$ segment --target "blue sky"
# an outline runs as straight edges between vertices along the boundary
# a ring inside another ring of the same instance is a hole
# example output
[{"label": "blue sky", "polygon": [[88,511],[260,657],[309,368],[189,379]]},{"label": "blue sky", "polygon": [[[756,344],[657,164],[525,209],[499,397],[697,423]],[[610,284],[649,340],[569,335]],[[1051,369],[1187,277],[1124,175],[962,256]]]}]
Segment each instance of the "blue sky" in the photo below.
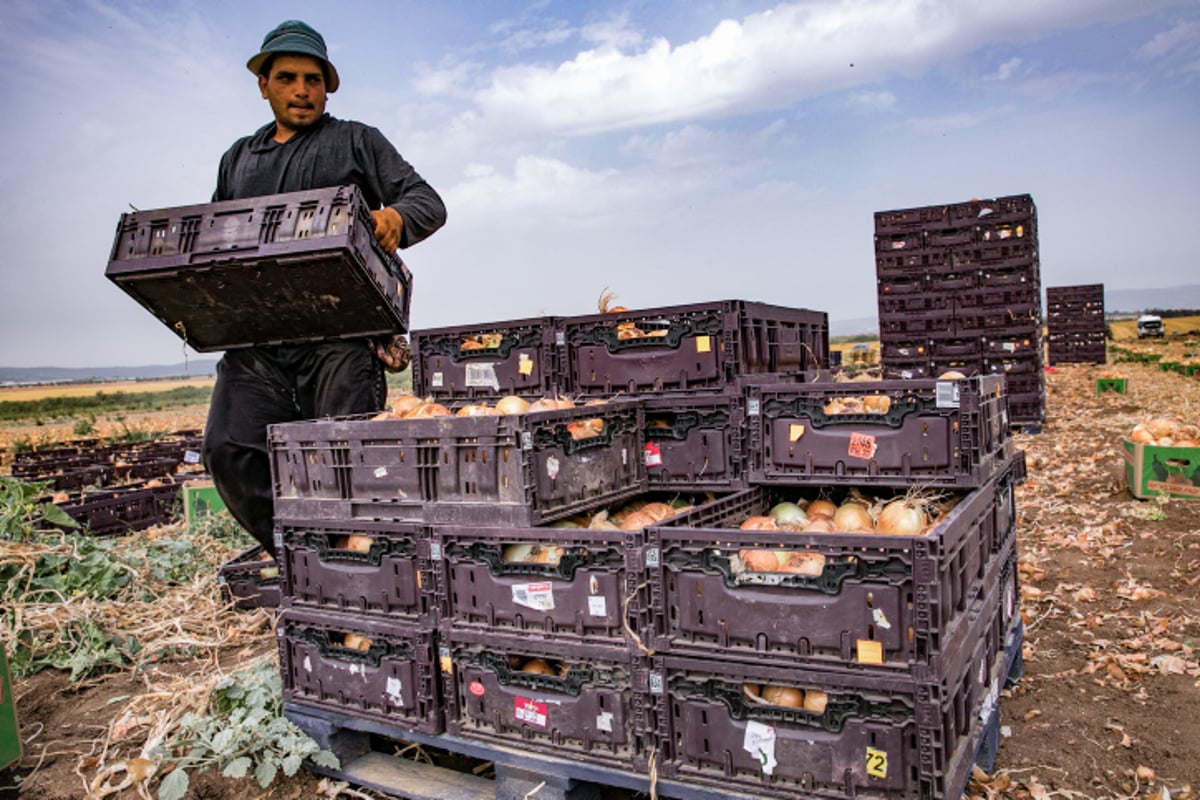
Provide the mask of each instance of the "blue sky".
[{"label": "blue sky", "polygon": [[1038,206],[1043,286],[1103,283],[1109,290],[1200,283],[1195,254],[1200,167],[1200,1],[1176,0],[817,0],[810,2],[288,2],[70,2],[7,0],[0,7],[0,54],[7,114],[0,165],[0,366],[76,366],[171,364],[186,354],[180,340],[103,276],[121,212],[204,202],[211,196],[219,156],[232,142],[270,119],[246,64],[267,30],[286,18],[303,18],[324,34],[343,83],[327,110],[380,128],[448,202],[449,222],[439,233],[402,254],[415,276],[412,322],[418,328],[591,311],[605,286],[631,308],[734,298],[821,310],[837,321],[874,315],[873,212],[1029,192]]}]

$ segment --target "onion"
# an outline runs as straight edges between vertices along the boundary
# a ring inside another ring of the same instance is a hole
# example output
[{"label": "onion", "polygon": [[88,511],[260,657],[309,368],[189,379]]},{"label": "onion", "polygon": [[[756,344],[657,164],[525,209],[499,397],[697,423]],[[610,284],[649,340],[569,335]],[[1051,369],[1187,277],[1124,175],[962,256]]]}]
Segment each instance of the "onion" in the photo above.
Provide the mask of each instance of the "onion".
[{"label": "onion", "polygon": [[885,395],[866,395],[863,400],[864,408],[867,412],[874,413],[885,414],[890,408],[891,397]]},{"label": "onion", "polygon": [[1155,438],[1146,428],[1144,424],[1139,423],[1133,430],[1129,439],[1135,443],[1151,445],[1155,442]]},{"label": "onion", "polygon": [[535,545],[531,543],[518,543],[507,545],[502,552],[502,561],[509,563],[532,563]]},{"label": "onion", "polygon": [[1176,422],[1170,418],[1164,417],[1156,417],[1146,423],[1146,428],[1155,439],[1171,436],[1176,426]]},{"label": "onion", "polygon": [[764,701],[773,705],[792,708],[801,708],[803,704],[803,692],[798,688],[772,685],[762,687],[761,696]]},{"label": "onion", "polygon": [[740,525],[740,530],[766,530],[773,531],[779,529],[774,519],[769,516],[751,516]]},{"label": "onion", "polygon": [[836,532],[837,528],[831,518],[822,515],[810,517],[809,522],[803,529],[803,532],[824,532],[829,533]]},{"label": "onion", "polygon": [[506,395],[498,400],[495,405],[496,410],[502,415],[517,415],[526,413],[530,407],[530,403],[519,396],[513,395]]},{"label": "onion", "polygon": [[480,403],[465,405],[456,412],[454,416],[461,417],[473,417],[499,415],[497,411],[486,403]]},{"label": "onion", "polygon": [[771,508],[768,514],[776,522],[779,527],[792,526],[801,528],[807,524],[808,518],[804,510],[795,503],[785,501],[777,504]]},{"label": "onion", "polygon": [[660,521],[650,514],[643,511],[636,511],[623,518],[620,524],[620,529],[628,531],[635,530],[640,530],[656,523]]},{"label": "onion", "polygon": [[753,572],[778,572],[780,567],[780,553],[774,550],[754,549],[739,550],[738,555],[747,570]]},{"label": "onion", "polygon": [[825,556],[818,552],[797,551],[786,554],[788,559],[780,566],[780,572],[813,576],[818,576],[823,573],[825,564]]},{"label": "onion", "polygon": [[813,689],[809,689],[804,692],[803,709],[812,713],[819,714],[824,713],[827,704],[828,696],[825,692]]},{"label": "onion", "polygon": [[760,694],[761,688],[760,684],[752,683],[743,683],[743,698],[752,702],[761,702]]},{"label": "onion", "polygon": [[892,535],[915,536],[920,535],[923,528],[928,524],[928,518],[921,504],[909,498],[901,498],[889,502],[880,513],[876,522],[876,529],[879,533]]},{"label": "onion", "polygon": [[530,658],[521,668],[522,672],[533,674],[554,675],[555,671],[545,659],[539,658]]},{"label": "onion", "polygon": [[649,515],[657,522],[672,516],[676,513],[675,509],[667,503],[659,502],[651,502],[643,506],[639,511]]},{"label": "onion", "polygon": [[421,399],[411,394],[403,394],[396,398],[392,404],[392,413],[399,417],[403,417],[409,412],[422,403]]},{"label": "onion", "polygon": [[368,651],[373,641],[368,637],[347,631],[343,636],[342,644],[345,648],[363,652]]},{"label": "onion", "polygon": [[839,506],[833,517],[833,522],[837,531],[854,533],[859,532],[872,532],[876,529],[874,522],[867,508],[855,501],[848,501]]},{"label": "onion", "polygon": [[441,404],[431,401],[427,401],[419,404],[404,415],[404,419],[430,418],[435,417],[450,416],[450,410]]},{"label": "onion", "polygon": [[937,377],[940,380],[952,380],[963,379],[966,377],[962,372],[955,370],[947,370]]},{"label": "onion", "polygon": [[837,509],[837,505],[831,501],[826,499],[816,499],[809,502],[806,507],[806,513],[809,518],[816,516],[824,516],[832,519]]}]

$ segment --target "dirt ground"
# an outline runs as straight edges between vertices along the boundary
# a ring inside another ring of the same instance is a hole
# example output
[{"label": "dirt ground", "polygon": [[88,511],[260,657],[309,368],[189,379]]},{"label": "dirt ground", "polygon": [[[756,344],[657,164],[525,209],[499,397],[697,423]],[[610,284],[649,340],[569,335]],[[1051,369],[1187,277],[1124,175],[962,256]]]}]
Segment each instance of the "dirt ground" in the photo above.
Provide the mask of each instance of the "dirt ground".
[{"label": "dirt ground", "polygon": [[[1063,366],[1047,373],[1047,422],[1041,434],[1018,434],[1018,444],[1026,453],[1029,478],[1018,491],[1022,612],[1026,625],[1024,678],[1001,699],[1003,735],[996,767],[990,776],[979,774],[967,793],[979,798],[1193,800],[1200,785],[1200,528],[1200,500],[1141,501],[1133,498],[1126,485],[1120,440],[1138,423],[1158,414],[1178,414],[1200,424],[1200,378],[1167,373],[1153,365],[1123,364],[1107,366],[1129,379],[1129,393],[1095,395],[1095,381],[1103,367]],[[113,720],[114,700],[146,689],[146,675],[123,673],[73,687],[61,673],[43,672],[14,685],[26,755],[16,766],[0,773],[0,799],[59,800],[85,797],[85,779],[75,771]],[[230,780],[210,774],[195,779],[190,797],[208,800],[288,799],[341,796],[379,797],[369,792],[339,794],[303,771],[262,791],[253,780]],[[263,652],[274,646],[270,632],[262,633]],[[132,788],[117,797],[137,797]]]}]

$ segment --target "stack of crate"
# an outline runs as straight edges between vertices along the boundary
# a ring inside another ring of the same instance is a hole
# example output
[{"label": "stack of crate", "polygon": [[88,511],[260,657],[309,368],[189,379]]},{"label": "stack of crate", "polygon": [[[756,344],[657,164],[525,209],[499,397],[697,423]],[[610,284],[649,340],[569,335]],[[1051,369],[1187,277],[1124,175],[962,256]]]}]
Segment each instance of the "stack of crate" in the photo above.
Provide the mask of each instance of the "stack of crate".
[{"label": "stack of crate", "polygon": [[1050,365],[1073,363],[1106,364],[1106,333],[1103,283],[1089,285],[1046,287],[1046,315],[1048,346],[1047,360]]},{"label": "stack of crate", "polygon": [[[998,689],[1019,667],[1014,488],[1023,476],[1023,455],[1013,450],[1002,378],[834,383],[813,380],[829,358],[826,314],[739,300],[574,317],[546,317],[412,332],[415,391],[452,408],[513,393],[525,398],[570,395],[576,407],[517,416],[318,420],[275,426],[270,432],[283,598],[279,637],[287,714],[307,729],[365,731],[566,777],[682,797],[884,796],[946,798],[958,795],[976,758],[988,764],[998,743]],[[957,502],[930,531],[917,536],[740,530],[739,524],[780,502],[864,494],[892,498],[925,486]],[[797,572],[746,571],[743,550],[785,551],[818,568]],[[772,706],[744,695],[746,685],[783,684],[807,694],[809,706]],[[643,502],[671,505],[677,515],[619,530],[607,524]],[[598,417],[602,433],[576,438],[571,427]],[[855,403],[870,394],[887,407],[864,413]]]},{"label": "stack of crate", "polygon": [[875,248],[882,365],[885,377],[935,377],[951,369],[967,375],[1005,374],[1012,423],[1038,425],[1045,417],[1045,393],[1041,341],[1041,297],[1036,207],[1028,194],[875,213]]}]

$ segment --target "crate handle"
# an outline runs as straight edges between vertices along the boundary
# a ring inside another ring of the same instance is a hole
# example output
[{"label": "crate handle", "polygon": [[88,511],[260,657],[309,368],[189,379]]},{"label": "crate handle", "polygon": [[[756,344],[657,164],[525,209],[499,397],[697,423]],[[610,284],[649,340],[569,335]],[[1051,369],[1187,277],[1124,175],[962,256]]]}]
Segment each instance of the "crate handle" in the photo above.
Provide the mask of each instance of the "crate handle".
[{"label": "crate handle", "polygon": [[727,428],[730,421],[730,415],[726,412],[717,410],[709,414],[703,414],[697,411],[686,411],[676,414],[670,425],[655,427],[647,424],[644,429],[646,438],[652,440],[664,440],[668,439],[681,440],[686,439],[692,429],[699,428]]},{"label": "crate handle", "polygon": [[411,660],[413,656],[412,648],[404,643],[390,643],[377,637],[373,637],[370,647],[365,651],[345,647],[332,641],[329,635],[329,630],[306,627],[298,631],[299,625],[287,625],[286,632],[287,638],[297,638],[307,641],[316,646],[322,656],[339,660],[362,663],[375,668],[379,667],[384,656],[391,655],[404,660]]},{"label": "crate handle", "polygon": [[538,330],[529,330],[518,333],[503,333],[499,342],[495,347],[464,350],[461,347],[462,336],[470,334],[446,335],[432,342],[422,341],[420,349],[422,356],[435,355],[446,356],[456,363],[462,361],[483,358],[506,359],[514,349],[526,347],[536,347],[541,345],[542,332]]},{"label": "crate handle", "polygon": [[[591,344],[602,345],[611,353],[632,349],[647,348],[665,348],[678,349],[683,338],[688,334],[711,335],[720,335],[723,329],[723,318],[718,315],[710,315],[703,317],[675,319],[670,322],[665,335],[661,335],[620,338],[617,325],[631,323],[635,318],[624,315],[614,315],[614,324],[611,326],[599,324],[587,330],[572,331],[569,344],[576,346]],[[651,319],[643,317],[638,321],[645,321]]]},{"label": "crate handle", "polygon": [[716,679],[710,679],[700,686],[681,686],[726,706],[731,717],[739,721],[751,719],[817,728],[834,733],[842,732],[847,721],[853,718],[864,719],[881,719],[898,724],[906,723],[914,717],[913,710],[899,701],[873,702],[860,696],[838,696],[829,698],[824,711],[820,715],[801,709],[795,709],[763,704],[750,703],[745,700],[742,687],[733,688],[723,681]]},{"label": "crate handle", "polygon": [[[617,436],[632,429],[629,419],[622,415],[613,415],[612,417],[602,416],[604,426],[600,433],[589,437],[576,439],[568,430],[567,423],[557,422],[552,425],[539,428],[533,433],[533,449],[541,450],[556,446],[561,448],[567,456],[583,450],[599,447],[611,448]],[[587,419],[587,415],[580,415],[581,419]],[[572,422],[581,420],[573,419]]]},{"label": "crate handle", "polygon": [[907,394],[901,397],[892,399],[886,413],[861,413],[827,414],[824,409],[825,400],[816,400],[803,397],[797,397],[790,400],[768,400],[763,403],[763,415],[781,416],[788,414],[807,417],[812,428],[819,428],[843,425],[885,425],[891,428],[900,428],[908,415],[929,411],[940,412],[934,400],[911,394]]},{"label": "crate handle", "polygon": [[476,542],[464,548],[460,545],[452,545],[446,548],[446,558],[465,554],[467,559],[488,564],[491,575],[498,577],[513,575],[528,575],[560,578],[569,581],[574,580],[577,570],[586,567],[621,567],[625,557],[608,549],[602,554],[589,551],[582,546],[564,547],[557,564],[550,564],[504,561],[500,548],[484,543]]},{"label": "crate handle", "polygon": [[507,656],[488,652],[484,652],[472,660],[480,666],[495,673],[501,685],[522,686],[532,689],[553,691],[578,697],[581,693],[583,685],[594,680],[594,674],[591,669],[573,666],[569,668],[566,676],[562,677],[533,673],[528,673],[513,669],[509,664]]}]

